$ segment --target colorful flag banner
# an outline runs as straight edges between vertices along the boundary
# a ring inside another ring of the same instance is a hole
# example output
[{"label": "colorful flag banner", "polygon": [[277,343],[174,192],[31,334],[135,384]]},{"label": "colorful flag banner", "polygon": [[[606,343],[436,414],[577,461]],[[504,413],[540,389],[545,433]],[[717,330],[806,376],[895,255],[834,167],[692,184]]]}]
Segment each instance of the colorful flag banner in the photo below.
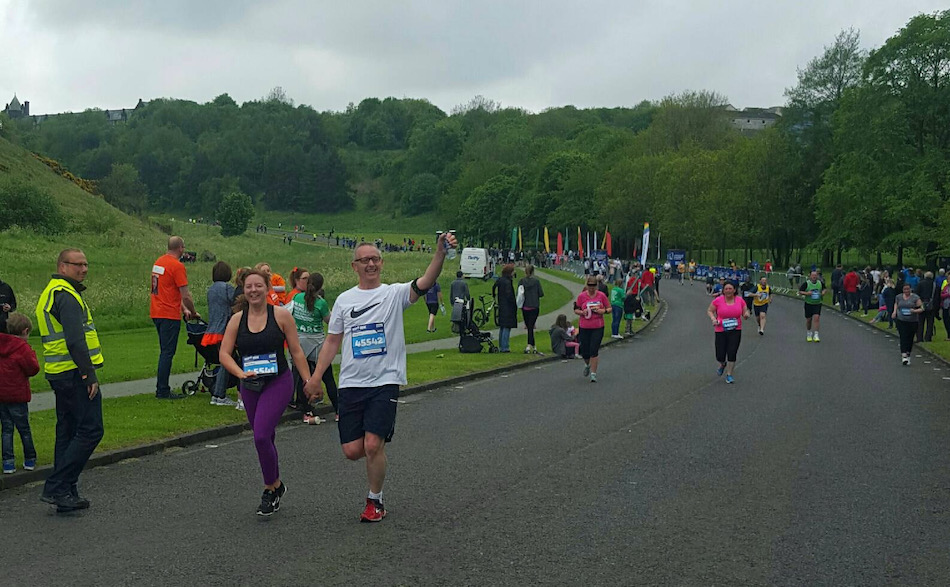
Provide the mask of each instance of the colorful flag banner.
[{"label": "colorful flag banner", "polygon": [[550,244],[548,228],[545,225],[544,230],[544,244],[546,254],[551,252],[550,248]]},{"label": "colorful flag banner", "polygon": [[649,239],[650,231],[648,222],[644,223],[644,228],[642,240],[642,247],[640,261],[643,266],[647,265],[646,264],[647,257],[649,245]]},{"label": "colorful flag banner", "polygon": [[583,240],[580,226],[578,226],[578,249],[579,255],[583,260],[584,256],[584,244]]},{"label": "colorful flag banner", "polygon": [[511,247],[509,247],[513,250],[516,248],[518,240],[518,229],[514,228],[512,228],[511,241]]},{"label": "colorful flag banner", "polygon": [[520,227],[518,227],[518,250],[521,251],[523,250],[522,232]]}]

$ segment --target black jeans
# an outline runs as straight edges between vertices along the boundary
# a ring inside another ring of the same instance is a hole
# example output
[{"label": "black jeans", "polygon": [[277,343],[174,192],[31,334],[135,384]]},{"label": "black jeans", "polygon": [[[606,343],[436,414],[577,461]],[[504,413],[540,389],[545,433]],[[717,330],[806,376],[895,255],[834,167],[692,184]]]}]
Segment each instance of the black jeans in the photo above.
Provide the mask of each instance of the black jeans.
[{"label": "black jeans", "polygon": [[911,322],[899,320],[896,320],[897,329],[899,334],[900,342],[900,352],[903,354],[911,354],[913,347],[915,334],[916,334],[918,326],[918,322]]},{"label": "black jeans", "polygon": [[859,308],[859,296],[858,292],[845,292],[847,309],[846,311],[851,312],[856,312]]},{"label": "black jeans", "polygon": [[942,318],[944,327],[945,327],[947,338],[950,339],[950,309],[942,309]]},{"label": "black jeans", "polygon": [[156,396],[167,396],[171,392],[169,381],[173,360],[177,350],[177,345],[182,321],[177,320],[153,318],[158,333],[160,349],[157,372],[156,391]]},{"label": "black jeans", "polygon": [[539,308],[533,309],[522,309],[523,318],[528,335],[527,345],[535,346],[535,334],[534,334],[536,322],[540,312]]},{"label": "black jeans", "polygon": [[54,457],[54,469],[46,481],[43,493],[48,496],[56,496],[70,493],[77,494],[78,477],[104,435],[102,411],[101,392],[90,400],[87,387],[83,382],[78,370],[72,370],[70,379],[52,380],[48,381],[55,394],[57,418]]},{"label": "black jeans", "polygon": [[35,460],[37,456],[32,438],[31,429],[29,423],[29,414],[28,403],[0,403],[0,427],[2,427],[2,460],[6,462],[14,460],[14,429],[19,430],[25,460]]}]

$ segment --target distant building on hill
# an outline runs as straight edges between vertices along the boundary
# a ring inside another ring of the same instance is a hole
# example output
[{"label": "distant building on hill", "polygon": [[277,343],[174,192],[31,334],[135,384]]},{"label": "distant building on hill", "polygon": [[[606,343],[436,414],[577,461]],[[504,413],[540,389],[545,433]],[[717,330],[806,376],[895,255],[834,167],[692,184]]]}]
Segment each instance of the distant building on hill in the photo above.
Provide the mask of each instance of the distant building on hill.
[{"label": "distant building on hill", "polygon": [[[11,120],[22,118],[30,118],[35,125],[55,116],[59,116],[62,114],[52,114],[30,115],[29,111],[30,101],[25,101],[21,104],[15,94],[13,100],[7,104],[2,112],[8,116]],[[105,116],[107,120],[110,124],[114,125],[120,122],[127,122],[132,113],[137,110],[146,106],[149,103],[139,99],[137,105],[133,108],[126,108],[111,110],[100,110]]]},{"label": "distant building on hill", "polygon": [[2,112],[4,114],[12,120],[27,117],[29,116],[30,101],[25,101],[22,105],[15,94],[10,103],[6,104]]},{"label": "distant building on hill", "polygon": [[725,109],[733,127],[744,133],[753,133],[775,125],[781,117],[783,109],[782,107],[762,108],[748,108],[741,110],[736,109],[731,105],[727,105]]}]

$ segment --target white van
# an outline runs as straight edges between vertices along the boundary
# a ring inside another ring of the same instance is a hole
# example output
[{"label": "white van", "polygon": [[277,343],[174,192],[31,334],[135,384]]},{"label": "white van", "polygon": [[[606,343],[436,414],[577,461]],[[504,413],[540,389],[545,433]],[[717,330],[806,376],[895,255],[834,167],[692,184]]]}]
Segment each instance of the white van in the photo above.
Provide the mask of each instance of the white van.
[{"label": "white van", "polygon": [[461,253],[460,262],[460,269],[466,278],[477,278],[488,279],[494,275],[494,260],[489,254],[488,250],[483,248],[464,248]]}]

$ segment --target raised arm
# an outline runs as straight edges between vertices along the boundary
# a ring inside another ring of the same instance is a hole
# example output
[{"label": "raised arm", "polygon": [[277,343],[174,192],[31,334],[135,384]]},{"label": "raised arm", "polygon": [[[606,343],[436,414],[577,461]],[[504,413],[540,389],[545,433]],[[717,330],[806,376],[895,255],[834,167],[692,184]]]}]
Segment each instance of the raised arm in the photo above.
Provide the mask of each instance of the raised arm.
[{"label": "raised arm", "polygon": [[[424,292],[433,286],[436,282],[441,272],[444,262],[446,254],[445,243],[447,241],[451,247],[455,247],[457,242],[454,236],[447,232],[443,232],[438,238],[432,260],[423,275],[415,280],[416,286],[419,290]],[[420,296],[415,289],[411,289],[409,299],[411,304],[416,302]]]}]

